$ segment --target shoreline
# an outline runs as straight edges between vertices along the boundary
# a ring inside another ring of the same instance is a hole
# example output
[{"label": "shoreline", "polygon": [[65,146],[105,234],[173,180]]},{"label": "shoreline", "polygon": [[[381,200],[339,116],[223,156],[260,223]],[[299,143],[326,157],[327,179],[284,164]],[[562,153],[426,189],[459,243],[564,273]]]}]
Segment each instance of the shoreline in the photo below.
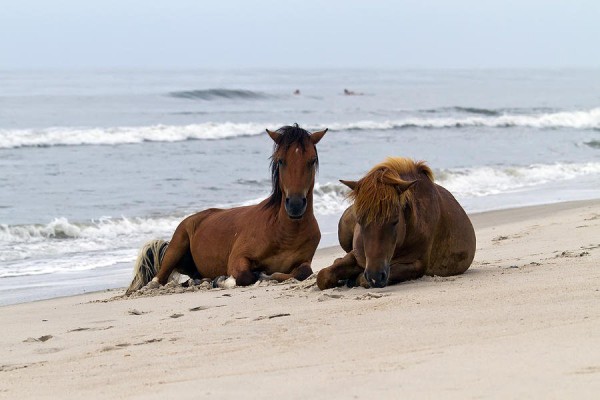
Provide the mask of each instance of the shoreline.
[{"label": "shoreline", "polygon": [[[600,203],[600,198],[596,199],[576,200],[544,204],[523,206],[476,212],[468,214],[476,230],[480,228],[487,228],[493,223],[517,221],[525,218],[542,217],[548,217],[553,213],[577,207]],[[123,272],[121,263],[117,265],[107,268],[92,270],[104,276],[115,274],[111,279],[112,283],[109,288],[105,288],[97,290],[92,290],[76,294],[69,294],[40,298],[34,298],[30,300],[11,302],[10,301],[5,304],[0,304],[0,310],[4,307],[33,302],[40,302],[49,300],[97,294],[108,292],[116,292],[123,290],[127,287],[128,282],[123,286],[116,286],[125,273],[131,276],[131,271]],[[342,250],[337,243],[337,233],[336,236],[336,244],[317,249],[314,259],[318,259],[332,253],[336,255],[332,260],[342,254]],[[72,273],[66,281],[90,280],[90,270],[77,273]],[[31,275],[16,278],[20,281],[33,280],[34,284],[43,285],[44,275]],[[23,285],[20,287],[27,290],[27,286]],[[93,284],[89,286],[101,286]],[[318,269],[323,268],[321,264]]]},{"label": "shoreline", "polygon": [[[4,306],[0,317],[5,333],[0,339],[0,398],[165,398],[169,397],[254,398],[276,397],[291,398],[460,398],[595,398],[600,390],[600,269],[600,199],[472,214],[478,240],[475,261],[466,274],[450,277],[426,277],[380,289],[342,288],[319,291],[312,282],[273,284],[128,299],[113,299],[121,289]],[[342,250],[332,246],[318,252],[313,263],[315,271],[329,264]]]}]

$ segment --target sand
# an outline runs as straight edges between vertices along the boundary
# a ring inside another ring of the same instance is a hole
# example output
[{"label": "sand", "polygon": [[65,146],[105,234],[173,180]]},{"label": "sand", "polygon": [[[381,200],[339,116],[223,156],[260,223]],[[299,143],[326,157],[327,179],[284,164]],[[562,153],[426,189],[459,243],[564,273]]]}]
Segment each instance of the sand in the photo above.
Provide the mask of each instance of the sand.
[{"label": "sand", "polygon": [[[362,399],[385,398],[598,398],[600,386],[600,199],[485,213],[472,216],[478,239],[476,261],[464,275],[448,278],[425,278],[381,289],[336,289],[320,292],[311,280],[300,283],[263,284],[247,288],[207,290],[128,299],[115,299],[120,290],[0,307],[0,399],[67,398],[209,398]],[[342,253],[335,247],[318,251],[314,264],[317,271]]]}]

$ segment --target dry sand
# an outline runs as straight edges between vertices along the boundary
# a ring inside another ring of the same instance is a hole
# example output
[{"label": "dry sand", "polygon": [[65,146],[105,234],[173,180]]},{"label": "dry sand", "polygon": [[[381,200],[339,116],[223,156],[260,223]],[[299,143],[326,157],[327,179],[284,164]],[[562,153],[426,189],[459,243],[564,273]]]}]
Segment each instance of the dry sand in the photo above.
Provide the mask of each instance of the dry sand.
[{"label": "dry sand", "polygon": [[[288,399],[325,398],[599,398],[600,387],[600,200],[483,213],[472,216],[478,239],[476,261],[463,276],[447,278],[425,278],[382,289],[336,289],[320,292],[309,282],[194,292],[102,302],[123,292],[113,291],[0,307],[0,398],[14,399],[43,398],[283,398]],[[319,251],[314,264],[318,270],[341,254],[339,247]]]}]

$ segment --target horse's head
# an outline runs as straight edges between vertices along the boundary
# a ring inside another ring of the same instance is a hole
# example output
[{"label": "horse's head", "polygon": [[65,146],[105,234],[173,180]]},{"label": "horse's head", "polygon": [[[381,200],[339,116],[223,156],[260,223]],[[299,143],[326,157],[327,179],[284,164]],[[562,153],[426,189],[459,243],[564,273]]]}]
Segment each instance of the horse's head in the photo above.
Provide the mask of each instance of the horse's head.
[{"label": "horse's head", "polygon": [[404,210],[408,203],[409,189],[417,180],[406,181],[401,178],[397,172],[386,168],[379,168],[371,171],[359,181],[340,181],[351,189],[350,197],[354,199],[353,207],[360,230],[366,260],[365,277],[372,287],[386,287],[390,272],[390,264],[398,242],[403,242],[406,234],[406,223]]},{"label": "horse's head", "polygon": [[274,131],[267,130],[268,134],[275,143],[274,151],[271,160],[271,165],[273,192],[266,206],[279,206],[283,203],[288,216],[292,219],[301,219],[305,213],[310,202],[312,207],[312,193],[316,171],[318,167],[318,156],[316,145],[328,130],[326,129],[311,134],[297,125],[291,126],[286,126]]}]

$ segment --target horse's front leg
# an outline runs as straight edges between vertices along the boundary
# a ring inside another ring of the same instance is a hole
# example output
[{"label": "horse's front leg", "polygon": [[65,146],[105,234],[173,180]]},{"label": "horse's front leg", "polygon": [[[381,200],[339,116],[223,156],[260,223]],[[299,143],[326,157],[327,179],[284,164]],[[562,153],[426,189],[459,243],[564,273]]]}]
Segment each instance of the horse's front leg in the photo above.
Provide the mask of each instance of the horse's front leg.
[{"label": "horse's front leg", "polygon": [[[390,266],[390,276],[386,285],[389,285],[419,278],[423,276],[425,269],[423,265],[420,261],[416,261],[413,263],[392,263]],[[353,282],[347,285],[352,287],[359,286],[365,288],[371,288],[371,285],[363,274],[359,274]]]},{"label": "horse's front leg", "polygon": [[425,272],[425,267],[423,263],[419,260],[409,263],[396,263],[392,262],[390,265],[390,275],[388,281],[388,285],[419,278],[423,276]]},{"label": "horse's front leg", "polygon": [[288,274],[284,273],[276,272],[270,275],[261,274],[261,278],[265,280],[275,280],[280,283],[292,278],[297,280],[302,281],[306,279],[313,274],[310,262],[304,262],[295,268]]},{"label": "horse's front leg", "polygon": [[336,259],[332,265],[321,270],[319,272],[317,276],[317,284],[320,289],[323,290],[339,286],[340,281],[356,278],[358,275],[364,272],[364,268],[359,265],[355,257],[353,252],[349,252],[344,257]]},{"label": "horse's front leg", "polygon": [[231,257],[229,261],[227,270],[228,274],[235,280],[235,285],[240,286],[247,286],[253,284],[257,281],[258,277],[252,272],[252,262],[245,257]]}]

